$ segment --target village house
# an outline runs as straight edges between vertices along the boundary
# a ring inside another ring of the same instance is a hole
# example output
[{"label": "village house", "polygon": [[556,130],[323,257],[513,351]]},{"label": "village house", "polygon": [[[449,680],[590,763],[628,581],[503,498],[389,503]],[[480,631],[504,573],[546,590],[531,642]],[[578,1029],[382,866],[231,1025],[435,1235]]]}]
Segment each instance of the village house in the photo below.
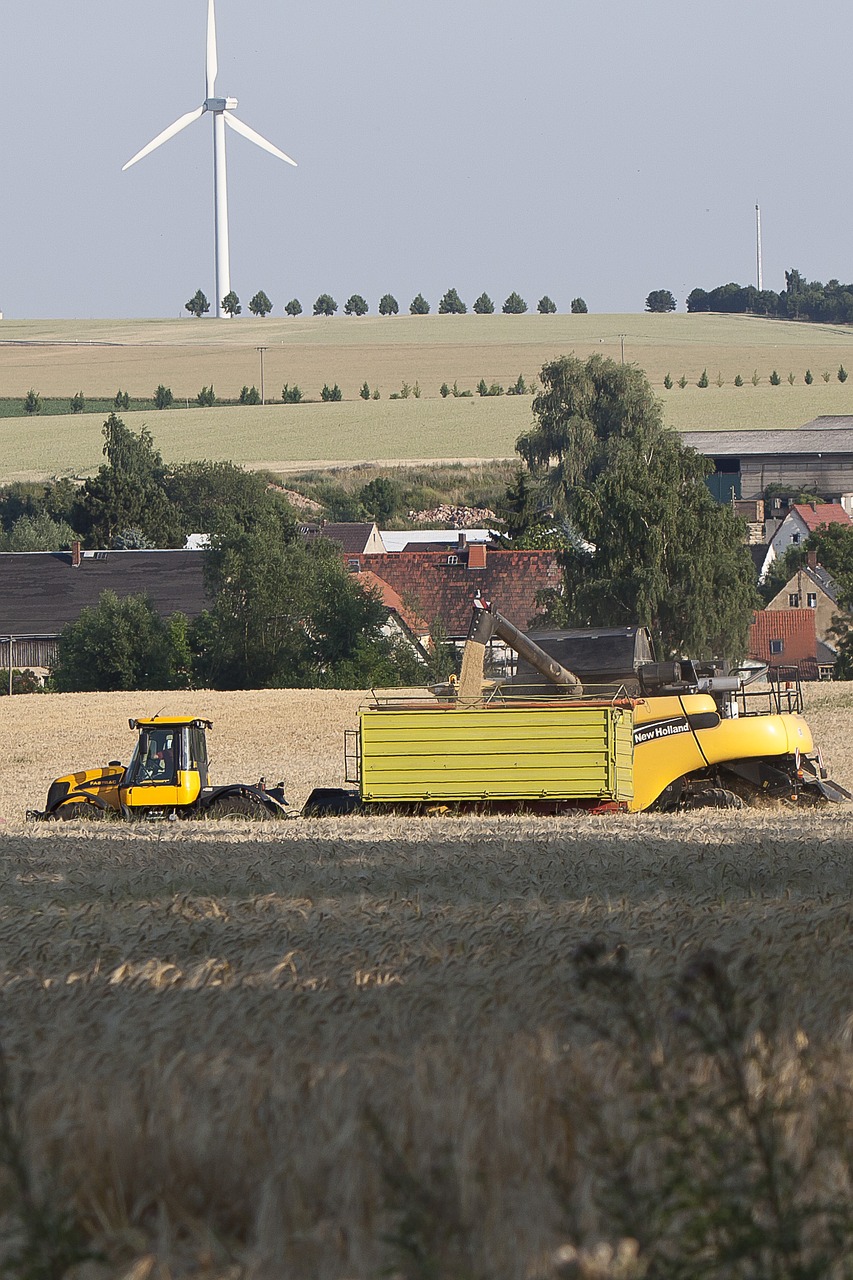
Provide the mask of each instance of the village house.
[{"label": "village house", "polygon": [[386,612],[386,621],[382,628],[383,634],[390,639],[404,642],[412,647],[419,658],[427,662],[431,647],[430,625],[413,610],[407,606],[402,597],[386,582],[369,570],[362,570],[354,574],[364,591],[373,593],[380,600]]},{"label": "village house", "polygon": [[747,657],[767,664],[772,671],[781,674],[781,668],[796,671],[803,680],[832,679],[836,655],[816,636],[814,608],[792,608],[783,610],[755,611],[750,629]]},{"label": "village house", "polygon": [[775,560],[782,557],[789,547],[804,544],[811,534],[821,527],[834,524],[851,525],[851,519],[847,512],[839,502],[828,503],[799,503],[791,505],[769,542],[762,565],[758,581],[763,581]]},{"label": "village house", "polygon": [[376,522],[333,522],[309,523],[299,524],[299,533],[307,542],[318,536],[340,544],[346,558],[383,553],[386,548]]},{"label": "village house", "polygon": [[70,552],[0,553],[0,665],[7,666],[11,651],[12,667],[45,671],[55,659],[58,637],[64,626],[77,620],[84,608],[97,606],[102,592],[109,590],[121,598],[146,594],[160,615],[165,618],[178,611],[194,618],[209,606],[203,577],[204,556],[195,550],[82,551],[78,542]]},{"label": "village house", "polygon": [[834,621],[839,611],[837,589],[833,579],[821,565],[817,564],[815,553],[810,551],[806,564],[800,567],[766,606],[766,611],[780,610],[807,609],[814,611],[816,638],[834,651],[836,647],[836,639],[833,633]]}]

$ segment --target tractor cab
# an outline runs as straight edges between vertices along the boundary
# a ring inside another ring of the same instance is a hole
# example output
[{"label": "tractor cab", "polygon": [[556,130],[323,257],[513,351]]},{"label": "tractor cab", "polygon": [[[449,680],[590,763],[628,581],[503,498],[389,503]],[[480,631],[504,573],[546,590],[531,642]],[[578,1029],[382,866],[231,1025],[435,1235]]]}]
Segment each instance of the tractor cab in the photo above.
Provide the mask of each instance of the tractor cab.
[{"label": "tractor cab", "polygon": [[120,803],[132,809],[150,807],[162,808],[193,806],[208,787],[208,765],[206,730],[212,727],[211,721],[185,718],[163,721],[156,718],[149,720],[129,720],[130,727],[138,731],[137,743],[120,785]]}]

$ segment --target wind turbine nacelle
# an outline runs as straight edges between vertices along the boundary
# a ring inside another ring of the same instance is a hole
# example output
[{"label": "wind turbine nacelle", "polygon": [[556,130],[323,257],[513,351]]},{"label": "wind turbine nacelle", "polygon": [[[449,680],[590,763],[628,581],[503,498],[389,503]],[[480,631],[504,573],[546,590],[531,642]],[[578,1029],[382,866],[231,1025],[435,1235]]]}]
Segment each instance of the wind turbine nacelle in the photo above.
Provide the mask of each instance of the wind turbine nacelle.
[{"label": "wind turbine nacelle", "polygon": [[211,112],[222,112],[236,109],[238,105],[238,99],[231,97],[226,98],[208,98],[204,104],[204,110]]}]

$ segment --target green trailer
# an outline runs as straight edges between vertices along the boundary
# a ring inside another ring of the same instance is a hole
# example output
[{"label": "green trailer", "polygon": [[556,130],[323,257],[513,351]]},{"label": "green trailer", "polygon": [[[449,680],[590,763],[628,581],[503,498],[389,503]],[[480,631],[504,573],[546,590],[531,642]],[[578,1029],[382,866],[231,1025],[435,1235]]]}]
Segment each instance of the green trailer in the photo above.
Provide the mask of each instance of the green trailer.
[{"label": "green trailer", "polygon": [[631,702],[574,705],[563,700],[535,705],[483,705],[468,707],[444,704],[364,709],[348,756],[355,769],[347,781],[358,782],[361,804],[367,806],[451,803],[556,803],[628,805],[633,797],[633,712]]}]

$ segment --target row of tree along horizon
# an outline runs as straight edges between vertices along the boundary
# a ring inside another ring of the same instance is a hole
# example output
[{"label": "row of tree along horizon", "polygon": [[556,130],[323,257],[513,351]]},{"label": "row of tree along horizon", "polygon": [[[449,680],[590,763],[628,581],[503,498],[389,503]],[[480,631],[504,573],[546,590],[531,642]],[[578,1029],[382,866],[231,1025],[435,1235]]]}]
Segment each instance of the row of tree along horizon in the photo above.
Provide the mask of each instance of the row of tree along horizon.
[{"label": "row of tree along horizon", "polygon": [[[230,407],[262,404],[262,399],[258,387],[245,385],[235,399],[218,397],[213,384],[204,386],[194,397],[176,397],[170,388],[160,384],[150,398],[131,398],[129,392],[120,389],[112,400],[96,397],[90,404],[81,390],[68,400],[57,397],[43,397],[33,388],[20,400],[0,400],[0,417],[16,416],[7,409],[14,404],[27,415],[34,416],[46,411],[48,415],[116,410],[137,412],[152,408],[159,410],[188,407]],[[316,400],[306,397],[298,384],[285,384],[281,393],[281,402],[289,405],[325,402],[342,402],[344,397],[341,387],[335,382],[331,386],[325,382]],[[475,389],[479,397],[513,396],[533,394],[536,388],[535,380],[529,385],[522,373],[506,387],[501,384],[480,379]],[[423,393],[418,380],[411,384],[403,380],[399,389],[390,392],[388,398],[392,400],[420,399]],[[446,382],[440,384],[439,395],[443,398],[473,398],[475,390],[459,388],[455,380],[452,387]],[[381,400],[381,392],[378,386],[371,387],[365,379],[357,394],[363,400]]]},{"label": "row of tree along horizon", "polygon": [[[438,305],[438,314],[467,314],[468,308],[455,288],[451,288],[443,296]],[[321,293],[313,304],[313,316],[333,317],[339,309],[337,301],[328,293]],[[201,318],[209,313],[211,304],[200,288],[185,304],[185,309],[194,317]],[[273,304],[264,291],[259,291],[248,304],[248,309],[255,317],[264,318],[273,312]],[[357,293],[350,296],[344,306],[344,314],[351,316],[362,316],[369,313],[369,304],[363,296]],[[523,314],[529,311],[527,302],[514,290],[500,307],[503,314]],[[398,315],[400,311],[399,303],[392,294],[387,293],[380,299],[378,310],[380,315],[388,317]],[[222,309],[232,318],[242,314],[242,304],[236,292],[232,291],[222,299]],[[495,314],[496,305],[485,291],[474,302],[472,309],[475,314]],[[415,315],[426,315],[431,313],[431,305],[420,292],[409,305],[409,313]],[[548,295],[544,295],[537,304],[536,311],[541,314],[557,314],[557,306]],[[284,307],[285,314],[293,318],[304,313],[299,299],[293,298]],[[577,297],[571,300],[571,314],[587,314],[588,308],[583,298]]]}]

